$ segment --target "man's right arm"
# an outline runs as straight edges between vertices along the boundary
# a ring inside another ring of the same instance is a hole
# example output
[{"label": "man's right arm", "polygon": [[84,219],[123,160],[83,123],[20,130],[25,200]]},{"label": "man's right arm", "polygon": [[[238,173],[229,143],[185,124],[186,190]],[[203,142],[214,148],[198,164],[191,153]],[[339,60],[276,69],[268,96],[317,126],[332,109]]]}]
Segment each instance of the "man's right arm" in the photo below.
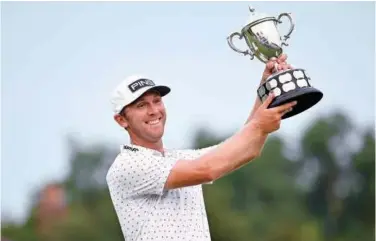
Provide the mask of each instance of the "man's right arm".
[{"label": "man's right arm", "polygon": [[265,134],[251,122],[246,125],[237,133],[225,141],[216,148],[201,156],[196,161],[178,160],[170,172],[165,185],[165,189],[171,189],[202,184],[213,181],[235,170],[259,156],[267,137],[267,134]]},{"label": "man's right arm", "polygon": [[199,157],[196,161],[178,160],[170,172],[165,185],[165,189],[171,189],[188,186],[197,185],[213,181],[237,169],[251,161],[260,155],[266,140],[269,133],[273,132],[279,128],[281,119],[285,112],[291,109],[296,103],[288,103],[278,107],[267,109],[273,98],[272,94],[256,111],[252,120],[245,124],[241,130],[225,141],[216,148]]}]

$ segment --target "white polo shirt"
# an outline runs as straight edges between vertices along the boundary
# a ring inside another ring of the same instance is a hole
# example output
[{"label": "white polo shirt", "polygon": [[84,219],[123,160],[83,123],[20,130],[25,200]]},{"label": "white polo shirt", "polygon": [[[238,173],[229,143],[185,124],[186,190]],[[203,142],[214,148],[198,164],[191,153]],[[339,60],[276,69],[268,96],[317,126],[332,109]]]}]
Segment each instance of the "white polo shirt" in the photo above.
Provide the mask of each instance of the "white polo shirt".
[{"label": "white polo shirt", "polygon": [[125,240],[126,241],[211,241],[202,189],[201,185],[187,187],[170,190],[164,190],[164,186],[170,172],[176,162],[180,159],[193,160],[217,146],[196,150],[165,150],[164,157],[160,152],[139,146],[133,145],[125,145],[121,147],[121,151],[108,171],[106,178],[110,194]]}]

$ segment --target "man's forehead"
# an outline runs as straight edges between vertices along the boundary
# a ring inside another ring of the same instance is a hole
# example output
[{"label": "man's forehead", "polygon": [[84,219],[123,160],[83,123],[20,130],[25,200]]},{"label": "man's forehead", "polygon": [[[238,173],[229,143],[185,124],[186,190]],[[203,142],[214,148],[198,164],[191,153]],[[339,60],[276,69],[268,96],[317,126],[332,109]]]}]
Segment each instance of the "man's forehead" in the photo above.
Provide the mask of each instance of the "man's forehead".
[{"label": "man's forehead", "polygon": [[157,97],[155,96],[159,97],[162,95],[156,90],[149,90],[147,91],[140,96],[140,97],[135,100],[135,102],[137,102],[143,100],[148,96]]}]

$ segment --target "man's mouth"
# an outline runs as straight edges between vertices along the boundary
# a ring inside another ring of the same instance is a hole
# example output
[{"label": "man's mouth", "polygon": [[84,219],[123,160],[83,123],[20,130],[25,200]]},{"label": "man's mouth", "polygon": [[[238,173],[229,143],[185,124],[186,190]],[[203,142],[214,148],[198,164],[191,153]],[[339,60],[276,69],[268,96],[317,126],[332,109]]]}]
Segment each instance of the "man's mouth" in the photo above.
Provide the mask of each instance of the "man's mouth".
[{"label": "man's mouth", "polygon": [[156,125],[159,124],[159,123],[161,119],[162,118],[156,118],[158,119],[151,120],[146,122],[146,124],[152,125]]}]

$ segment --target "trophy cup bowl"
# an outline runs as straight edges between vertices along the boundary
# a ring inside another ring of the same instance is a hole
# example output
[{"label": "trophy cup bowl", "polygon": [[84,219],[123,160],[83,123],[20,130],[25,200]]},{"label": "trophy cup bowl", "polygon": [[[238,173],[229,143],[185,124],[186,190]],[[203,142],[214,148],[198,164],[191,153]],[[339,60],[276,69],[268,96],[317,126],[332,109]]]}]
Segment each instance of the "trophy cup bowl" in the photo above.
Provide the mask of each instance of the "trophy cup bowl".
[{"label": "trophy cup bowl", "polygon": [[[279,57],[283,52],[283,46],[288,46],[287,41],[293,31],[295,26],[290,13],[282,13],[277,18],[263,14],[256,14],[254,8],[248,7],[252,14],[246,25],[242,28],[241,32],[235,32],[229,35],[227,41],[231,49],[241,54],[250,56],[252,61],[255,57],[264,63],[268,62],[271,57]],[[285,114],[282,119],[288,118],[303,112],[318,103],[323,98],[323,93],[319,90],[313,87],[310,83],[311,78],[308,75],[305,69],[297,68],[281,71],[277,71],[266,79],[258,88],[257,92],[258,96],[263,103],[270,93],[274,93],[275,97],[268,108],[272,108],[293,101],[297,101],[297,105],[293,107],[293,110]],[[282,38],[278,30],[277,26],[282,23],[281,19],[285,17],[289,20],[290,26],[287,34]],[[233,42],[233,37],[238,37],[239,41],[244,38],[248,48],[247,50],[241,50],[236,47]]]}]

